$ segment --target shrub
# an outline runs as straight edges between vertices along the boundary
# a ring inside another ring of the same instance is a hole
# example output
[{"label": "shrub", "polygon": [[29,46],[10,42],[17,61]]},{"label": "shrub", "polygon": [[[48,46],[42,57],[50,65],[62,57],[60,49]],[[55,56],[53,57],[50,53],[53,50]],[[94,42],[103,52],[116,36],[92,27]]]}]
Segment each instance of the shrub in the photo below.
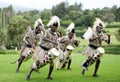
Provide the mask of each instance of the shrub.
[{"label": "shrub", "polygon": [[109,24],[105,27],[108,28],[119,28],[120,27],[120,23],[112,23],[110,24]]},{"label": "shrub", "polygon": [[110,54],[118,54],[119,56],[120,52],[120,45],[106,45],[108,46],[103,46],[105,50],[105,53]]},{"label": "shrub", "polygon": [[0,54],[5,55],[7,54],[8,56],[8,54],[15,55],[19,54],[19,51],[11,50],[0,50]]}]

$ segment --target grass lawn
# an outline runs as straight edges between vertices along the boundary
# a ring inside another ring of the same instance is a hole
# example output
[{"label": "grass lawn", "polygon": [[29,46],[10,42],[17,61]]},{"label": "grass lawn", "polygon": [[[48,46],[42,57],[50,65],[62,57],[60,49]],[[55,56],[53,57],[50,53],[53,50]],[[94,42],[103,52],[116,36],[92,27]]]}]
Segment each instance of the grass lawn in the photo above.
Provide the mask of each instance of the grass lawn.
[{"label": "grass lawn", "polygon": [[[48,65],[42,68],[40,73],[33,72],[30,82],[120,82],[120,65],[119,67],[120,59],[120,55],[111,55],[105,54],[101,59],[101,63],[100,68],[98,72],[98,73],[100,77],[94,78],[96,77],[92,77],[92,74],[94,69],[94,65],[91,66],[84,76],[82,75],[81,74],[81,70],[82,70],[80,66],[83,61],[85,60],[86,56],[82,56],[80,52],[80,54],[76,53],[78,54],[73,54],[73,61],[71,66],[72,68],[72,70],[68,70],[64,69],[60,70],[56,70],[55,67],[52,74],[52,78],[53,76],[54,80],[50,81],[46,79],[46,78],[48,71]],[[17,64],[11,64],[9,63],[17,59],[18,57],[18,55],[4,55],[0,54],[0,82],[29,82],[26,79],[26,74],[28,73],[29,69],[30,66],[33,61],[32,59],[22,64],[21,68],[19,73],[15,73],[15,70],[17,66]],[[55,62],[57,60],[56,58]]]}]

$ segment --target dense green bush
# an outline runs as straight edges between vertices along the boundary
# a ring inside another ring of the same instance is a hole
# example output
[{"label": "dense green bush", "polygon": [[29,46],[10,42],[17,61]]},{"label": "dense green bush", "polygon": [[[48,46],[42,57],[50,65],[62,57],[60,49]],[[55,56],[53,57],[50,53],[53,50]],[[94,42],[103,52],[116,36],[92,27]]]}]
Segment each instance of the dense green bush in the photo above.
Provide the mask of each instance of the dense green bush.
[{"label": "dense green bush", "polygon": [[108,28],[120,28],[120,23],[112,23],[110,24],[109,24],[105,27]]},{"label": "dense green bush", "polygon": [[115,33],[115,35],[118,41],[120,41],[120,27]]},{"label": "dense green bush", "polygon": [[80,32],[76,32],[76,36],[79,37],[83,36],[84,32],[82,31],[78,31]]},{"label": "dense green bush", "polygon": [[120,55],[120,48],[119,50],[116,46],[116,48],[112,47],[110,48],[105,48],[105,52],[108,54],[116,54]]},{"label": "dense green bush", "polygon": [[110,54],[116,54],[120,55],[120,45],[106,45],[108,46],[103,46],[105,50],[105,53]]},{"label": "dense green bush", "polygon": [[0,54],[5,55],[9,55],[7,54],[14,55],[18,55],[19,53],[19,51],[13,50],[0,50]]}]

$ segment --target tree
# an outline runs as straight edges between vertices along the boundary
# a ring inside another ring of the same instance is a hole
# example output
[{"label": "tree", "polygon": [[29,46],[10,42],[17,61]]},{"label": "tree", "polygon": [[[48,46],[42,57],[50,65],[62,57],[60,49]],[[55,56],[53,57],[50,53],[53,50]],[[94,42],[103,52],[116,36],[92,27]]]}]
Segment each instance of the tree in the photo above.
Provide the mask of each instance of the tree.
[{"label": "tree", "polygon": [[41,19],[42,19],[44,24],[47,24],[49,21],[49,19],[52,15],[51,10],[46,10],[46,9],[42,11],[41,14]]},{"label": "tree", "polygon": [[78,10],[82,10],[82,6],[83,7],[82,3],[79,3],[75,2],[74,6],[75,4],[75,6]]},{"label": "tree", "polygon": [[102,18],[102,14],[99,12],[102,11],[98,8],[96,9],[91,10],[93,11],[93,16],[94,16],[101,19]]},{"label": "tree", "polygon": [[111,7],[111,11],[114,15],[117,10],[117,6],[115,5],[113,5],[112,9]]},{"label": "tree", "polygon": [[8,6],[6,9],[6,13],[5,13],[7,22],[8,24],[10,19],[13,15],[14,16],[15,13],[13,9],[12,5]]},{"label": "tree", "polygon": [[117,40],[120,41],[120,27],[116,32],[115,37],[116,35]]},{"label": "tree", "polygon": [[64,18],[64,16],[67,12],[68,4],[68,2],[61,2],[61,3],[57,5],[52,7],[52,15],[56,15],[61,18]]},{"label": "tree", "polygon": [[111,13],[106,13],[103,17],[104,21],[108,22],[109,23],[110,23],[115,21],[115,15]]},{"label": "tree", "polygon": [[39,11],[37,10],[33,10],[29,11],[30,16],[35,16],[33,15],[39,14]]},{"label": "tree", "polygon": [[3,33],[1,28],[0,30],[0,47],[2,44],[3,39],[2,41],[2,39]]},{"label": "tree", "polygon": [[8,24],[11,17],[15,14],[13,9],[11,4],[10,6],[3,8],[0,9],[0,20],[1,18],[0,23],[0,45],[4,45],[5,42],[7,38],[7,33],[6,35],[7,28],[6,28]]},{"label": "tree", "polygon": [[61,22],[61,26],[64,26],[65,29],[71,22],[74,22],[71,20],[62,20]]},{"label": "tree", "polygon": [[76,26],[82,26],[87,27],[91,26],[91,28],[95,19],[95,17],[91,15],[83,15],[82,17],[78,18],[75,22]]},{"label": "tree", "polygon": [[0,28],[2,24],[1,20],[2,22],[2,13],[1,15],[2,11],[2,8],[0,8]]},{"label": "tree", "polygon": [[115,13],[116,18],[117,19],[115,20],[120,22],[120,6]]},{"label": "tree", "polygon": [[[66,18],[72,20],[73,22],[79,18],[80,18],[83,14],[82,10],[81,12],[80,9],[79,9],[74,5],[70,5],[72,6],[69,6],[67,10],[68,10],[68,13],[65,15],[68,15],[69,18]],[[65,17],[64,16],[64,18],[65,18]]]},{"label": "tree", "polygon": [[18,47],[19,49],[22,43],[23,37],[26,30],[26,28],[29,23],[26,19],[23,18],[23,16],[13,16],[10,20],[8,27],[8,32],[7,30],[8,36],[6,43],[7,48],[11,48],[11,46]]},{"label": "tree", "polygon": [[2,27],[6,27],[7,23],[8,24],[11,17],[14,16],[15,13],[11,4],[10,6],[3,8],[1,12],[2,14]]}]

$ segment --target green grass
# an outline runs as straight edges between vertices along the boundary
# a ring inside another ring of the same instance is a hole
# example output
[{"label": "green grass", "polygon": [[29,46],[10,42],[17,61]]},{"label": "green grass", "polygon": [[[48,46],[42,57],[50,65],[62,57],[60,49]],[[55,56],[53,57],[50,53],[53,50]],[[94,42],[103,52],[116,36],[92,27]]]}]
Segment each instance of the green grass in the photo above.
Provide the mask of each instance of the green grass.
[{"label": "green grass", "polygon": [[[50,81],[46,79],[46,78],[48,71],[48,65],[44,67],[40,70],[42,72],[40,73],[33,72],[32,77],[31,75],[31,80],[29,82],[120,82],[120,68],[119,64],[120,60],[120,55],[111,55],[105,54],[101,59],[101,63],[100,68],[98,72],[98,74],[101,76],[97,78],[93,77],[92,78],[92,74],[94,69],[94,65],[89,68],[89,69],[83,77],[81,74],[81,70],[82,70],[80,66],[84,60],[85,60],[86,56],[82,56],[80,52],[79,54],[73,54],[73,61],[71,66],[72,68],[72,70],[68,70],[64,69],[60,70],[56,70],[55,67],[52,74],[52,78],[53,76],[54,80]],[[26,79],[26,75],[28,72],[30,68],[29,68],[33,61],[32,59],[22,64],[21,68],[19,73],[15,73],[15,70],[17,66],[17,64],[11,64],[9,63],[17,59],[18,57],[18,55],[0,55],[0,82],[28,82]],[[55,62],[57,60],[56,58]]]},{"label": "green grass", "polygon": [[110,33],[110,34],[114,35],[115,33],[119,28],[105,28],[105,31]]}]

